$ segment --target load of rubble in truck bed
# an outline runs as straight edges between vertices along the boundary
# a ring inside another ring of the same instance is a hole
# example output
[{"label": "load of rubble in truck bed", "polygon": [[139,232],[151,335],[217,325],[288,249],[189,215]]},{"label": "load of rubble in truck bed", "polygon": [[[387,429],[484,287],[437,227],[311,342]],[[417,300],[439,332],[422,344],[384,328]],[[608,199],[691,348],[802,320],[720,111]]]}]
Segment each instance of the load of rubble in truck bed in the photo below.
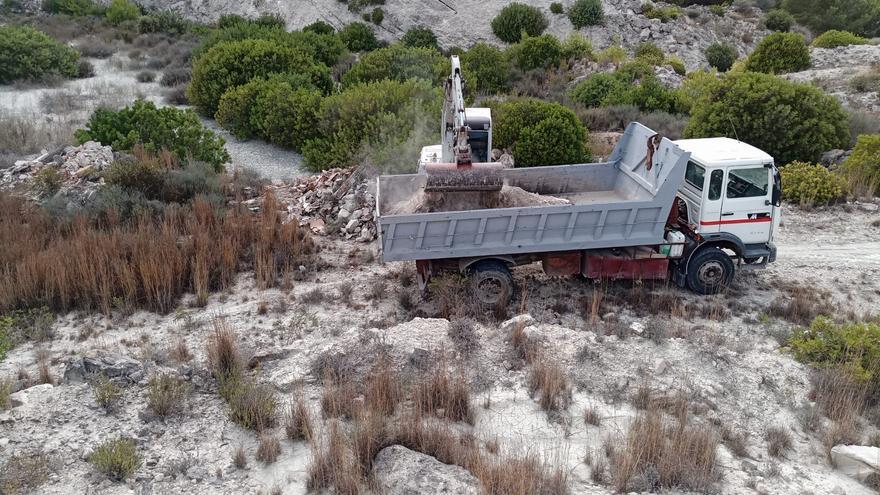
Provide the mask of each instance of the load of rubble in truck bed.
[{"label": "load of rubble in truck bed", "polygon": [[430,193],[420,190],[407,200],[402,201],[391,207],[387,213],[393,215],[438,212],[448,212],[483,209],[506,208],[563,205],[573,204],[567,199],[534,193],[516,186],[504,185],[500,191],[488,192],[469,191],[465,192],[438,192]]}]

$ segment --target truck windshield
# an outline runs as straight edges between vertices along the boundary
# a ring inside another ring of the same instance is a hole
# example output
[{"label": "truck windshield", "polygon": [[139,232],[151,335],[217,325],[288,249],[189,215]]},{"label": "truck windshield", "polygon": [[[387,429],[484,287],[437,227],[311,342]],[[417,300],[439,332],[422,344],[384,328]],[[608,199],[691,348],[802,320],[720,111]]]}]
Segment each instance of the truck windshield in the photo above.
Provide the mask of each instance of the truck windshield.
[{"label": "truck windshield", "polygon": [[769,178],[768,168],[763,167],[730,170],[728,176],[728,181],[726,194],[727,198],[737,198],[758,197],[765,196],[768,190]]},{"label": "truck windshield", "polygon": [[702,191],[703,189],[705,178],[705,168],[693,162],[688,162],[686,169],[685,178],[687,182],[698,190]]}]

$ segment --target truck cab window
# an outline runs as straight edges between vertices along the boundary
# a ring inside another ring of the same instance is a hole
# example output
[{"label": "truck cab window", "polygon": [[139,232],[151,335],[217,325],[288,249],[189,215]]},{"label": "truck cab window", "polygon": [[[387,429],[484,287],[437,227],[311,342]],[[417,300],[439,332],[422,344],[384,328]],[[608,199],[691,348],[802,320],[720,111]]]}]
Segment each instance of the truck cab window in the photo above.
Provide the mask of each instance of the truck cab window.
[{"label": "truck cab window", "polygon": [[728,181],[726,193],[726,198],[742,198],[766,196],[768,191],[769,181],[768,168],[762,167],[729,170]]},{"label": "truck cab window", "polygon": [[722,190],[724,171],[719,169],[717,169],[711,172],[709,187],[708,199],[713,201],[720,199]]},{"label": "truck cab window", "polygon": [[700,191],[702,191],[705,179],[705,168],[691,161],[689,161],[686,168],[685,178],[688,183]]}]

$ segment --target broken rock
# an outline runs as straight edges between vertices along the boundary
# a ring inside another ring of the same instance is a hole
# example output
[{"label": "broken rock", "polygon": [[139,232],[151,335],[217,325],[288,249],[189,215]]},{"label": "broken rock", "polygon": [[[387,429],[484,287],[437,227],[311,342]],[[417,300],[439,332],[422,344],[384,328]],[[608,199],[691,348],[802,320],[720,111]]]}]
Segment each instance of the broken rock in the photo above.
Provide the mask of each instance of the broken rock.
[{"label": "broken rock", "polygon": [[435,458],[398,445],[394,445],[381,450],[374,461],[373,473],[378,484],[379,492],[391,495],[432,495],[449,494],[464,495],[481,493],[479,481],[473,474],[461,467],[442,463]]},{"label": "broken rock", "polygon": [[880,482],[880,448],[876,447],[851,445],[836,445],[831,450],[831,456],[834,466],[845,474],[862,482],[867,482],[873,486]]}]

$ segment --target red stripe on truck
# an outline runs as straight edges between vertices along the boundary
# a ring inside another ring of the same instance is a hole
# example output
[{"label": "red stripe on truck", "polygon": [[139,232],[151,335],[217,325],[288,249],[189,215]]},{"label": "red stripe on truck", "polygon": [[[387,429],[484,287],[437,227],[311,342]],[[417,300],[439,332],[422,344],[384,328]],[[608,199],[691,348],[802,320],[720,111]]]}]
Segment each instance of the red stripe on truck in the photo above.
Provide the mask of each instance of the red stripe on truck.
[{"label": "red stripe on truck", "polygon": [[718,221],[701,221],[700,224],[709,226],[714,225],[739,224],[748,223],[763,223],[772,221],[772,217],[757,217],[759,218],[747,219],[724,220]]}]

